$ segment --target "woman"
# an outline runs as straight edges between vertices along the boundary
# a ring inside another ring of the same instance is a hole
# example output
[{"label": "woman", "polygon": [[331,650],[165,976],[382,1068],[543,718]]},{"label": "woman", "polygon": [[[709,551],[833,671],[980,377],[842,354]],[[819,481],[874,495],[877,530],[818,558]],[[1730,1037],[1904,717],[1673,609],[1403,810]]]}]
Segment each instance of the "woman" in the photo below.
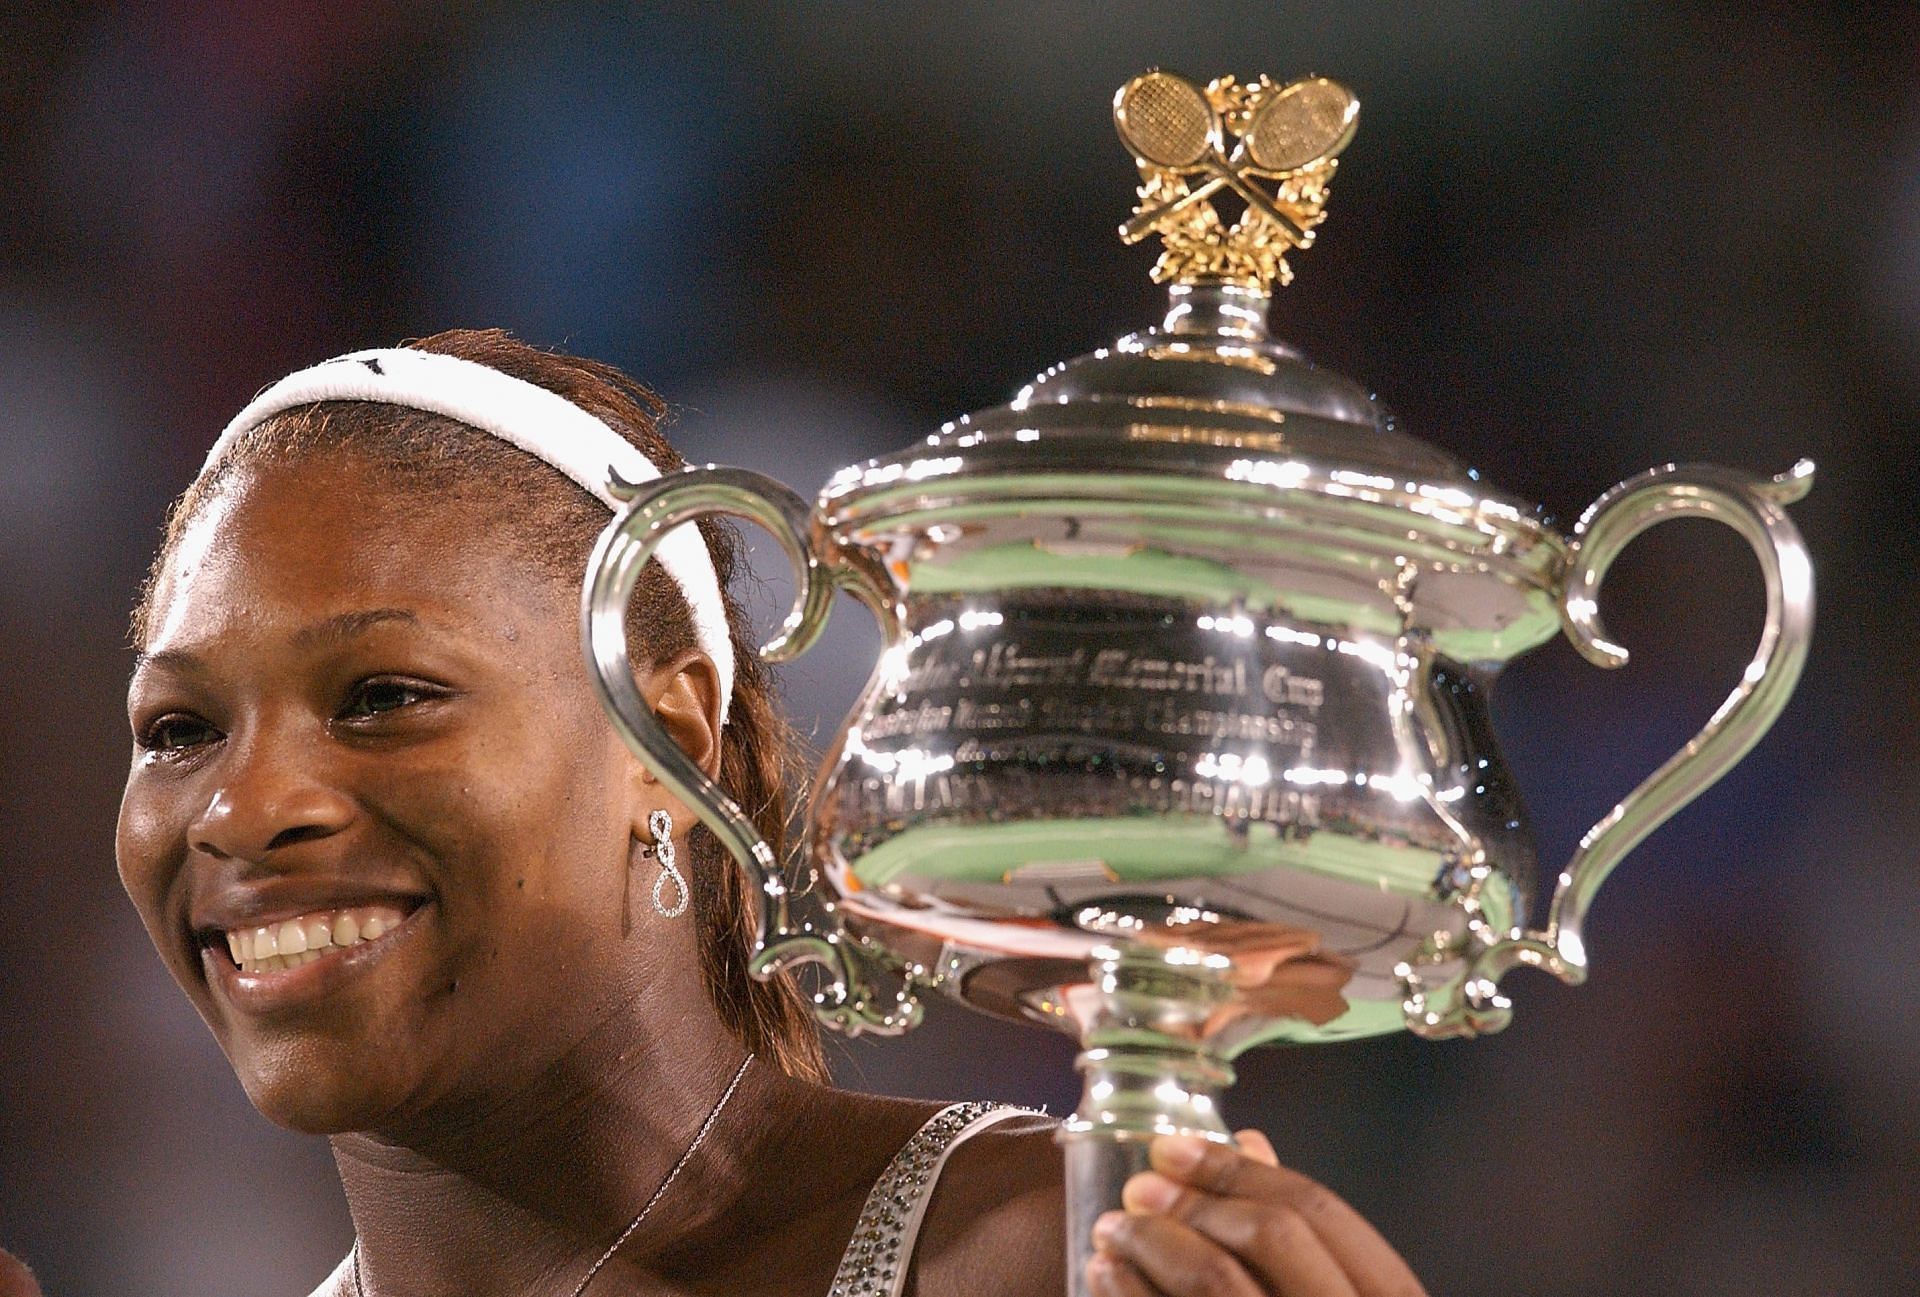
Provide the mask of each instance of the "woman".
[{"label": "woman", "polygon": [[[806,999],[788,978],[759,983],[745,974],[750,922],[738,871],[617,740],[580,664],[575,608],[587,550],[610,515],[590,476],[637,447],[646,473],[683,466],[656,428],[659,402],[606,365],[535,351],[497,332],[455,332],[296,375],[244,411],[175,508],[137,613],[129,711],[135,747],[117,838],[120,874],[165,962],[213,1031],[256,1107],[282,1126],[329,1135],[356,1229],[356,1245],[317,1293],[356,1297],[408,1294],[825,1293],[832,1291],[1041,1294],[1064,1292],[1060,1159],[1047,1121],[1012,1111],[956,1111],[830,1089]],[[1348,1206],[1276,1162],[1264,1138],[1247,1131],[1237,1150],[1163,1139],[1119,1212],[1101,1221],[1091,1283],[1100,1294],[1409,1294],[1420,1288],[1402,1262]],[[647,573],[631,623],[641,691],[678,743],[781,841],[788,737],[725,589],[739,556],[726,530],[702,523],[699,539]],[[889,1205],[902,1227],[860,1244]],[[909,1144],[924,1174],[905,1177],[896,1157]]]}]

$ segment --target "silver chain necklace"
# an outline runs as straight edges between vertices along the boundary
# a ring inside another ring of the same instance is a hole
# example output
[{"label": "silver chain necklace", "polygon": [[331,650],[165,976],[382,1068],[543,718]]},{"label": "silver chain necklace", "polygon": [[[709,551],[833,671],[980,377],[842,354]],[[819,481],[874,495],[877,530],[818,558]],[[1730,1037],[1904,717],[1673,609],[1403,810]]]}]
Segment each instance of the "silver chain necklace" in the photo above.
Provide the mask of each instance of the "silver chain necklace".
[{"label": "silver chain necklace", "polygon": [[[687,1147],[637,1214],[586,1272],[568,1297],[580,1297],[599,1272],[638,1228],[701,1146],[754,1060],[754,1055],[749,1053]],[[368,1297],[361,1266],[359,1239],[357,1235],[350,1250],[351,1268],[356,1297]]]}]

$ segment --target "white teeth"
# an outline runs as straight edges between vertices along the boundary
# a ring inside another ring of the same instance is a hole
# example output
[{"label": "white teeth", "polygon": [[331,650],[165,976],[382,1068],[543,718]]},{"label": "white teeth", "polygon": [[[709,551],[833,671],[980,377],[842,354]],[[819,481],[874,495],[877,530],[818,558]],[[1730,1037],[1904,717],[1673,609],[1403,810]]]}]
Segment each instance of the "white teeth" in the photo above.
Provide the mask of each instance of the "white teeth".
[{"label": "white teeth", "polygon": [[246,974],[272,973],[306,965],[344,948],[377,939],[400,925],[406,915],[392,906],[363,906],[348,910],[316,912],[270,925],[230,930],[225,935],[234,963]]}]

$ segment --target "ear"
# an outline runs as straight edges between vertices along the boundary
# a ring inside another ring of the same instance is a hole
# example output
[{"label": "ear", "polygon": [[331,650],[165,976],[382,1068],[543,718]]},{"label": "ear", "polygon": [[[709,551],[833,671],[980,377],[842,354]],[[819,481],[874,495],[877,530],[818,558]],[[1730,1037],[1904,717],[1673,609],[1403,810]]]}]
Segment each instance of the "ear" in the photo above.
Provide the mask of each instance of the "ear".
[{"label": "ear", "polygon": [[[710,658],[698,649],[684,652],[637,675],[636,682],[646,702],[670,737],[710,778],[718,778],[722,751],[721,704],[719,674]],[[642,766],[639,777],[644,784],[656,783],[655,777]]]}]

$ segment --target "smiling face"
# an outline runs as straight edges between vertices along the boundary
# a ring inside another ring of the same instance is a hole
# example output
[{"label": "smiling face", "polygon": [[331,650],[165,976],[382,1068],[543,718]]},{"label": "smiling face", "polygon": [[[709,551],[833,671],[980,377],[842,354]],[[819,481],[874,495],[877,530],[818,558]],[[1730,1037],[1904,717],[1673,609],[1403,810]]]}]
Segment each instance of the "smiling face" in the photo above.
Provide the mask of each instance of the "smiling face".
[{"label": "smiling face", "polygon": [[241,470],[186,523],[154,587],[128,706],[136,745],[117,832],[120,874],[165,962],[211,1027],[256,1106],[279,1123],[310,1132],[389,1128],[488,1093],[511,1092],[647,986],[671,979],[674,995],[700,995],[689,923],[623,940],[623,904],[631,843],[650,806],[638,769],[605,722],[580,665],[573,584],[533,564],[480,504],[384,486],[348,461],[324,458]]}]

